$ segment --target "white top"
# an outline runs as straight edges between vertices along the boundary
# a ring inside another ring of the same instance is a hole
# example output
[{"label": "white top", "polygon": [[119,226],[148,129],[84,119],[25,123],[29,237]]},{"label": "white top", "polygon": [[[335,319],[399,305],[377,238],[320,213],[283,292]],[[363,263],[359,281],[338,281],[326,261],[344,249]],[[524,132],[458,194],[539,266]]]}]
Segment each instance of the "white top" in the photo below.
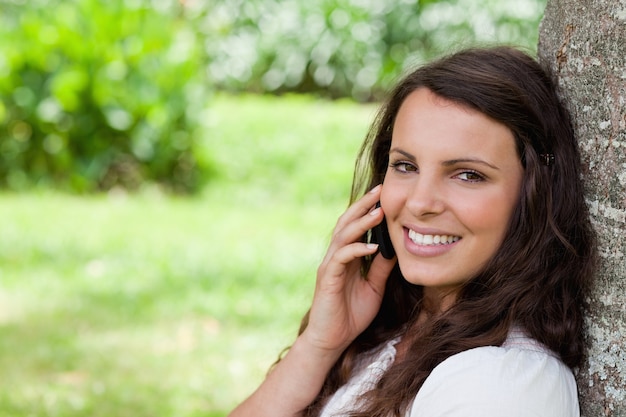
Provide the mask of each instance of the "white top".
[{"label": "white top", "polygon": [[[408,412],[406,417],[539,417],[576,417],[580,416],[576,384],[572,371],[551,351],[541,344],[530,338],[518,329],[513,329],[502,347],[481,347],[468,350],[450,357],[437,366],[426,379]],[[372,353],[371,362],[355,372],[346,385],[342,386],[330,399],[321,413],[321,417],[342,417],[357,404],[360,395],[374,387],[382,375],[394,361],[396,353],[395,345],[400,339],[394,339]]]}]

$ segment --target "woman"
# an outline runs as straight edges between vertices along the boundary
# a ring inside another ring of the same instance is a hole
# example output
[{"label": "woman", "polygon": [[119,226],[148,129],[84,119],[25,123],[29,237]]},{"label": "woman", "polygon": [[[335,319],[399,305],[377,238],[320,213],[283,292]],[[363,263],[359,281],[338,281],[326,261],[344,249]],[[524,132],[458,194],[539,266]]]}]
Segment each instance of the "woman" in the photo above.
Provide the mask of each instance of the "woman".
[{"label": "woman", "polygon": [[[584,301],[594,267],[595,243],[583,197],[579,156],[568,113],[559,101],[552,80],[532,58],[510,47],[465,50],[425,66],[408,75],[390,95],[365,141],[355,173],[351,207],[339,218],[327,253],[318,270],[314,299],[295,343],[253,395],[235,410],[230,416],[429,416],[578,416],[577,389],[571,369],[579,365],[583,354],[582,334]],[[380,255],[378,244],[368,242],[369,230],[380,225],[384,218],[395,254]]]}]

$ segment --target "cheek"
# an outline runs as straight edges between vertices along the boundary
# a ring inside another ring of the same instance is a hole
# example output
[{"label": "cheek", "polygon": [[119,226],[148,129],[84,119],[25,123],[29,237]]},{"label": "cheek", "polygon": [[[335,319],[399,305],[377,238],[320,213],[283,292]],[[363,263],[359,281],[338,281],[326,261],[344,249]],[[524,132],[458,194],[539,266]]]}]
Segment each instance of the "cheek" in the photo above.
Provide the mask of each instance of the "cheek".
[{"label": "cheek", "polygon": [[392,217],[399,212],[404,205],[406,198],[404,194],[401,189],[394,185],[391,180],[384,183],[381,193],[380,199],[381,205],[387,217]]},{"label": "cheek", "polygon": [[509,225],[510,219],[514,210],[515,201],[508,199],[503,199],[501,195],[483,201],[480,204],[468,205],[460,212],[467,221],[469,228],[477,232],[481,232],[490,239],[490,247],[499,246]]}]

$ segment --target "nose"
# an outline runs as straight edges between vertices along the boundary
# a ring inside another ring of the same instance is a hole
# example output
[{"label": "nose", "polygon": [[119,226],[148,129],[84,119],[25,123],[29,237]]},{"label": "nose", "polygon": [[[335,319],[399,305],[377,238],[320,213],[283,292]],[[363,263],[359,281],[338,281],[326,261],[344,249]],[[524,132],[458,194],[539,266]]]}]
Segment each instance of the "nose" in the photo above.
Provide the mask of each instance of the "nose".
[{"label": "nose", "polygon": [[406,203],[407,208],[415,217],[433,216],[442,213],[445,209],[445,202],[443,196],[444,192],[442,183],[433,175],[421,173],[416,176],[414,181],[408,192]]}]

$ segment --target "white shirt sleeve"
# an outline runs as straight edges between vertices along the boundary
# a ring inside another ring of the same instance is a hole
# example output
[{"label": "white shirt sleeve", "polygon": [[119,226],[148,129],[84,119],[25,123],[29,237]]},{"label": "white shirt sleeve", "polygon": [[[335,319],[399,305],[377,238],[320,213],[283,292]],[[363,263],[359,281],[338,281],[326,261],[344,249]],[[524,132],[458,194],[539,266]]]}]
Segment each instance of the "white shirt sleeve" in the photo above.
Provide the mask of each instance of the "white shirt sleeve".
[{"label": "white shirt sleeve", "polygon": [[508,347],[480,347],[456,354],[443,362],[434,369],[416,396],[409,413],[409,417],[579,417],[579,410],[576,383],[571,370],[558,359],[546,351]]}]

